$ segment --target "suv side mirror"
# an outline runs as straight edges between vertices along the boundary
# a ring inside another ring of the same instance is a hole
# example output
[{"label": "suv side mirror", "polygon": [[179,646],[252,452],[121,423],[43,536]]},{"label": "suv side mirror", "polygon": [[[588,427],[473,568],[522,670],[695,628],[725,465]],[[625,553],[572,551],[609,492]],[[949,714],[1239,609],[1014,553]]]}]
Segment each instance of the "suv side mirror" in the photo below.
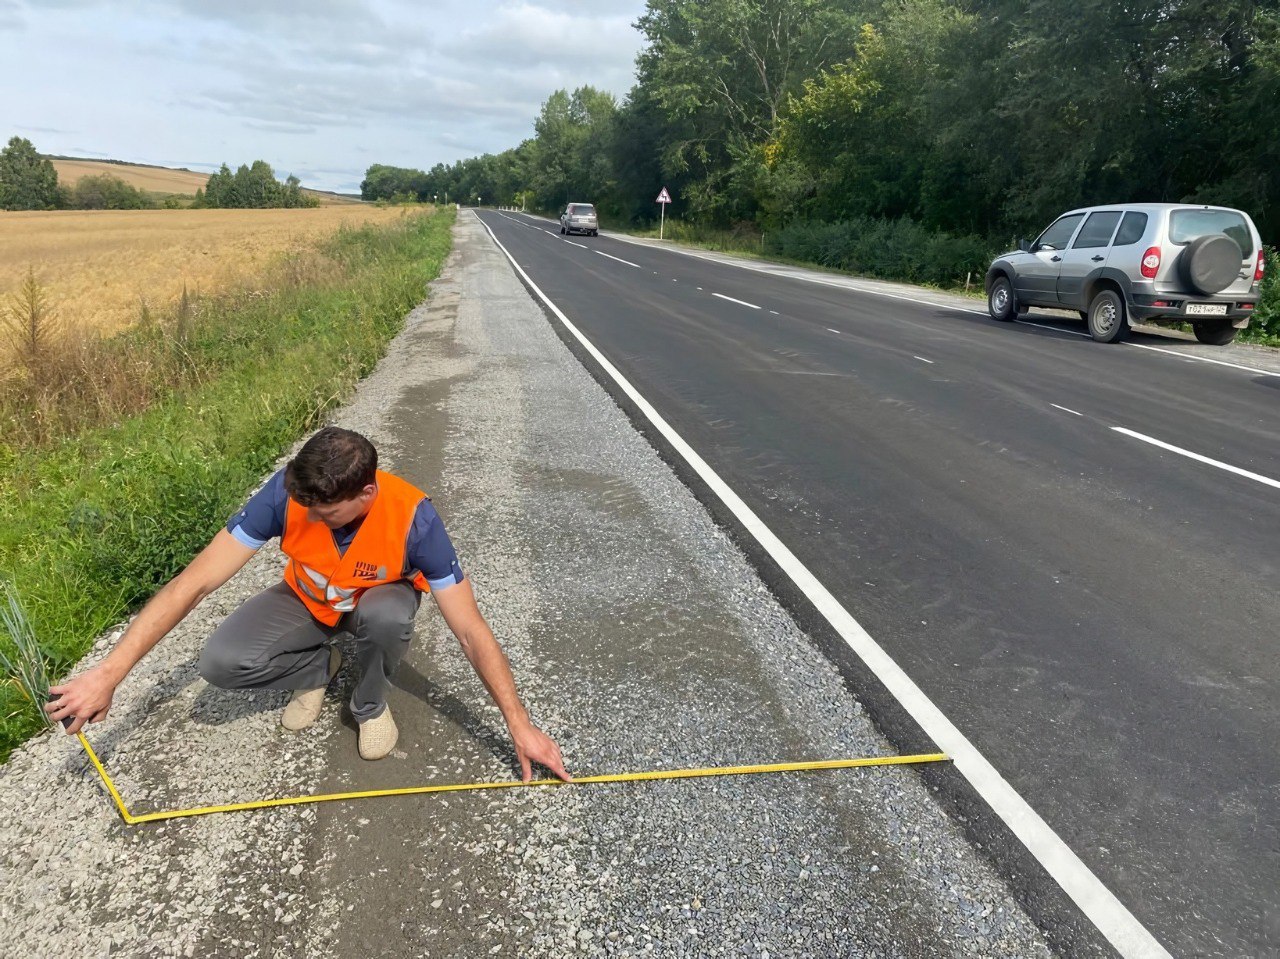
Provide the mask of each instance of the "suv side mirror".
[{"label": "suv side mirror", "polygon": [[1032,244],[1028,239],[1023,238],[1018,241],[1018,249],[1022,252],[1031,252],[1032,248]]}]

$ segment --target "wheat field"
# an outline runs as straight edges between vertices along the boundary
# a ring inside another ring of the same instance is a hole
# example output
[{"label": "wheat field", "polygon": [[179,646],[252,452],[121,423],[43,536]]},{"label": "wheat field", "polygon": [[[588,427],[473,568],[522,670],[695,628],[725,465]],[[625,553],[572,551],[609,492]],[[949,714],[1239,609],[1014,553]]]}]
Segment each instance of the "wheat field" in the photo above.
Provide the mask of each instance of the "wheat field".
[{"label": "wheat field", "polygon": [[31,268],[47,293],[53,319],[69,326],[115,332],[138,321],[142,302],[155,312],[165,309],[181,296],[184,283],[193,294],[205,294],[250,285],[279,254],[304,247],[344,226],[391,222],[403,215],[403,209],[360,204],[343,204],[307,209],[0,212],[0,317]]},{"label": "wheat field", "polygon": [[69,187],[82,177],[106,174],[117,177],[134,187],[149,192],[193,195],[207,184],[208,174],[193,171],[79,160],[52,159],[52,163],[57,173],[60,183]]},{"label": "wheat field", "polygon": [[[86,176],[110,175],[124,181],[135,188],[151,193],[195,196],[196,191],[206,186],[210,174],[186,170],[79,159],[51,159],[61,185],[69,186]],[[323,204],[345,205],[359,202],[351,198],[304,188],[303,192],[316,198]]]}]

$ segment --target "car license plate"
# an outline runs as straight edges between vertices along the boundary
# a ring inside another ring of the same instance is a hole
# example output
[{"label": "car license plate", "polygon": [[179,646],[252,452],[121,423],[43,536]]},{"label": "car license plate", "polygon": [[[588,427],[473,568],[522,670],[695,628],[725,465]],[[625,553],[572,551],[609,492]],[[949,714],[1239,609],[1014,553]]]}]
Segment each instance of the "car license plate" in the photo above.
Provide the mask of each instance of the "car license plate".
[{"label": "car license plate", "polygon": [[1227,304],[1197,303],[1187,303],[1185,310],[1186,314],[1191,315],[1225,315],[1227,312]]}]

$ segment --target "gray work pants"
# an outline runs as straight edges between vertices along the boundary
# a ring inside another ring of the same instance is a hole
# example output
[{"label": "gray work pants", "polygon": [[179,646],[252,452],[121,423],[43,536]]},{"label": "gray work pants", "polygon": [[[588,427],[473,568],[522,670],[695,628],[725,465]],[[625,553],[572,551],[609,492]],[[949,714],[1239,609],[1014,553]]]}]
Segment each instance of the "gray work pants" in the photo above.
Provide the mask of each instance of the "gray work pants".
[{"label": "gray work pants", "polygon": [[406,580],[372,587],[362,594],[356,608],[332,627],[319,622],[284,581],[252,597],[224,620],[208,639],[199,662],[199,673],[213,686],[235,689],[314,689],[326,684],[329,662],[329,646],[342,632],[354,635],[358,676],[349,705],[357,723],[372,719],[383,713],[391,677],[410,645],[414,617],[422,594]]}]

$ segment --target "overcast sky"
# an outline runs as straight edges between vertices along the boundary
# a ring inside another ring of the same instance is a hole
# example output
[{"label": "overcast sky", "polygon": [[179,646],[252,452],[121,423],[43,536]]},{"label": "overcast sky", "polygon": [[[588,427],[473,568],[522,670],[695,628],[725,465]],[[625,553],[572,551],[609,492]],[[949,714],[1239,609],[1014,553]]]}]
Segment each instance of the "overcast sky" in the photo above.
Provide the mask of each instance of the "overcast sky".
[{"label": "overcast sky", "polygon": [[634,59],[643,41],[632,25],[645,8],[642,0],[131,0],[0,0],[0,143],[15,135],[28,137],[42,153],[105,158],[206,170],[265,158],[281,178],[292,172],[311,187],[354,193],[371,162],[420,168],[512,147],[533,134],[533,120],[550,92],[590,84],[624,98],[634,81]]}]

